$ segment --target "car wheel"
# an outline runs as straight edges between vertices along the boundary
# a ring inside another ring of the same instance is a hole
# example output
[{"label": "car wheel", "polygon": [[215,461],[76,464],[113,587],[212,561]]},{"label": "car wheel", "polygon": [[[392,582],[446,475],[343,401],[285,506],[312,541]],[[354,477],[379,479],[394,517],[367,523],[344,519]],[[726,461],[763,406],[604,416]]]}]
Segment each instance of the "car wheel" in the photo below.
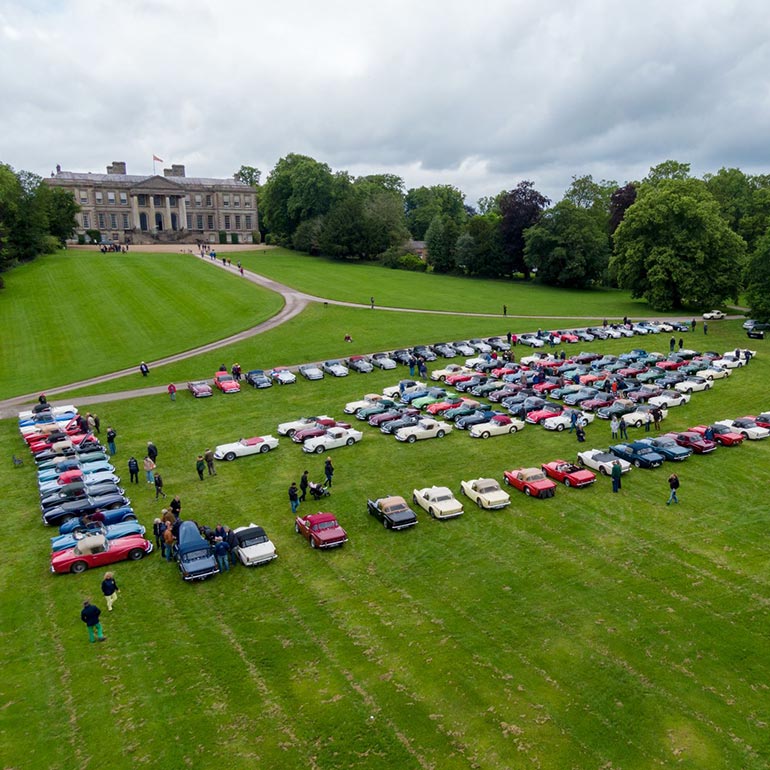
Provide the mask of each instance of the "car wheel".
[{"label": "car wheel", "polygon": [[435,512],[433,508],[431,506],[428,511],[429,515],[433,518],[435,518]]},{"label": "car wheel", "polygon": [[269,451],[270,449],[269,445],[267,444],[263,444],[260,448],[260,453],[265,453]]},{"label": "car wheel", "polygon": [[127,513],[121,520],[122,522],[131,521],[136,521],[137,519],[136,515],[132,513]]},{"label": "car wheel", "polygon": [[83,561],[77,561],[71,565],[70,571],[75,574],[80,574],[86,571],[88,567],[87,563]]},{"label": "car wheel", "polygon": [[445,434],[446,433],[442,430],[439,430],[436,435],[437,438],[443,438]]},{"label": "car wheel", "polygon": [[229,461],[233,461],[236,457],[236,456],[234,452],[229,452],[225,455],[224,459],[229,462]]},{"label": "car wheel", "polygon": [[556,429],[558,432],[562,432],[564,429],[564,425],[560,423],[558,425],[557,423]]},{"label": "car wheel", "polygon": [[311,536],[309,539],[310,547],[314,549],[318,548],[317,547],[315,539]]},{"label": "car wheel", "polygon": [[637,420],[634,424],[636,428],[640,428],[642,426],[642,422],[641,420]]},{"label": "car wheel", "polygon": [[314,451],[316,454],[320,454],[324,453],[325,449],[322,445],[320,445],[316,447]]},{"label": "car wheel", "polygon": [[478,507],[482,510],[484,506],[483,505],[481,498],[477,498],[476,502]]},{"label": "car wheel", "polygon": [[352,446],[355,442],[355,440],[351,437],[347,439],[346,444],[348,446]]},{"label": "car wheel", "polygon": [[136,548],[131,550],[128,554],[127,559],[131,561],[136,561],[140,560],[144,557],[145,553],[141,548]]},{"label": "car wheel", "polygon": [[481,438],[483,439],[487,439],[490,437],[490,433],[487,431],[486,431],[481,434]]},{"label": "car wheel", "polygon": [[292,429],[294,428],[287,430],[286,434],[288,438],[292,438],[296,432],[296,429]]},{"label": "car wheel", "polygon": [[634,460],[633,463],[636,468],[640,468],[641,466],[641,464],[639,460],[637,459],[638,460]]},{"label": "car wheel", "polygon": [[295,533],[300,533],[300,529],[299,526],[295,521],[294,527]]},{"label": "car wheel", "polygon": [[510,482],[507,476],[504,476],[503,479],[505,485],[510,486]]},{"label": "car wheel", "polygon": [[412,434],[408,436],[407,441],[409,443],[415,443],[416,439],[416,435]]},{"label": "car wheel", "polygon": [[599,468],[601,474],[605,476],[609,474],[608,473],[605,467],[604,468],[603,466]]},{"label": "car wheel", "polygon": [[525,495],[530,496],[531,496],[532,493],[530,488],[529,487],[525,487],[524,490]]},{"label": "car wheel", "polygon": [[585,463],[582,457],[578,457],[578,464],[583,467],[585,467]]},{"label": "car wheel", "polygon": [[383,527],[386,529],[390,528],[389,527],[387,519],[383,518]]},{"label": "car wheel", "polygon": [[564,480],[564,484],[566,487],[570,487],[571,486],[571,482],[569,478],[565,478]]},{"label": "car wheel", "polygon": [[[509,433],[512,434],[516,433],[517,431],[517,427],[514,425],[513,424],[510,428]],[[541,422],[540,424],[542,424]]]}]

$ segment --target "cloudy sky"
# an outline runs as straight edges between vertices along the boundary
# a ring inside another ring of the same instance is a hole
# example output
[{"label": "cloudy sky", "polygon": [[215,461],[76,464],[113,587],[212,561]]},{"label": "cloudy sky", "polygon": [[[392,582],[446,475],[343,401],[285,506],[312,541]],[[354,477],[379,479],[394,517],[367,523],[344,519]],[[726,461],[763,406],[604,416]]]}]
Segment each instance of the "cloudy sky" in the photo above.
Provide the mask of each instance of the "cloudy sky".
[{"label": "cloudy sky", "polygon": [[622,182],[643,177],[650,166],[669,158],[690,162],[697,175],[735,165],[748,172],[770,172],[770,14],[763,0],[539,0],[481,0],[475,4],[453,0],[285,0],[271,3],[253,0],[0,0],[0,161],[47,176],[58,163],[70,171],[103,171],[112,160],[126,160],[129,173],[151,173],[153,153],[170,163],[186,163],[188,176],[230,176],[242,163],[259,167],[265,177],[279,158],[290,152],[307,154],[354,175],[385,171],[402,175],[408,187],[440,183],[457,185],[471,203],[530,178],[548,196],[558,200],[574,174]]}]

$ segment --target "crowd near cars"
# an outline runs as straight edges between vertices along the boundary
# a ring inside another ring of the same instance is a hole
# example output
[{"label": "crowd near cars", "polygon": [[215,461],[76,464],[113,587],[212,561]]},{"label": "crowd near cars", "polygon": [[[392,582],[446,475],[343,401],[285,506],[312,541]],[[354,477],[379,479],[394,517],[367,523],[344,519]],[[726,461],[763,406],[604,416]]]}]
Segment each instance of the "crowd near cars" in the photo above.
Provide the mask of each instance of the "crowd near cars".
[{"label": "crowd near cars", "polygon": [[[274,435],[253,436],[215,446],[214,459],[226,462],[275,450],[283,436],[305,452],[322,454],[363,441],[364,431],[353,427],[352,419],[404,444],[465,434],[472,439],[512,436],[527,428],[563,432],[579,431],[595,420],[623,421],[626,427],[658,426],[669,414],[751,362],[757,352],[745,349],[700,352],[672,345],[668,355],[635,348],[618,356],[584,352],[570,356],[553,348],[593,340],[686,331],[690,324],[631,322],[583,329],[546,331],[442,343],[301,365],[297,372],[308,381],[410,367],[410,376],[341,406],[352,422],[342,422],[326,414],[280,422]],[[36,463],[43,523],[61,528],[51,540],[51,571],[76,573],[122,560],[139,560],[154,550],[126,497],[108,455],[73,405],[53,407],[43,399],[34,409],[19,415],[19,430]],[[624,437],[607,448],[585,448],[578,452],[576,462],[560,459],[544,461],[540,466],[503,469],[498,478],[475,478],[458,482],[461,495],[484,510],[496,510],[511,505],[507,487],[539,500],[553,497],[559,485],[579,489],[594,484],[598,475],[610,475],[616,465],[624,474],[633,469],[654,469],[673,462],[770,437],[770,413],[765,412],[633,440]],[[184,580],[204,579],[220,571],[211,540],[194,522],[180,522],[174,556]],[[314,549],[341,547],[349,538],[333,513],[296,516],[295,529]],[[253,523],[233,530],[235,556],[245,566],[269,563],[278,553],[262,527]],[[461,517],[465,507],[449,486],[433,486],[412,490],[412,505],[439,521]],[[395,494],[366,501],[368,512],[388,530],[414,528],[419,519],[404,497]],[[222,366],[210,383],[204,380],[189,381],[187,390],[195,399],[239,392],[241,372],[228,373]],[[285,367],[249,370],[243,379],[256,390],[296,382],[296,375]],[[420,364],[464,356],[464,363],[436,363],[428,379]],[[517,343],[533,349],[516,361]],[[721,318],[717,311],[704,314],[704,321]],[[424,378],[413,379],[415,367]]]}]

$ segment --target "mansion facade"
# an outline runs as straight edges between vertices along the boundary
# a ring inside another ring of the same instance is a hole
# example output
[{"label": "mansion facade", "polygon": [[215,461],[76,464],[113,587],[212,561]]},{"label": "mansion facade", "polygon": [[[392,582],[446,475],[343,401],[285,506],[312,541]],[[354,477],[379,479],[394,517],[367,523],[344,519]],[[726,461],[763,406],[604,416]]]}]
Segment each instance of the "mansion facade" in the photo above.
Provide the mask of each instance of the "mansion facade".
[{"label": "mansion facade", "polygon": [[57,165],[56,173],[44,181],[49,185],[70,190],[81,210],[76,217],[78,223],[77,236],[84,236],[88,230],[99,230],[102,242],[140,244],[163,243],[250,243],[258,241],[258,217],[256,191],[248,185],[235,179],[186,178],[184,165],[173,165],[161,175],[127,175],[125,162],[113,162],[107,169],[107,174],[62,171]]}]

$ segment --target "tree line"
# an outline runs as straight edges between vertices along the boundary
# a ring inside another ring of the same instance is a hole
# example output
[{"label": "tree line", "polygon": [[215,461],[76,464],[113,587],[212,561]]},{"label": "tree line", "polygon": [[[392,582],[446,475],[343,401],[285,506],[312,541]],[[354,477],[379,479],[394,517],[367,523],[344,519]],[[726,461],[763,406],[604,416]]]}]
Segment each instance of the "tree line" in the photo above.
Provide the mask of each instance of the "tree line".
[{"label": "tree line", "polygon": [[[732,167],[698,178],[691,176],[689,164],[670,160],[651,168],[645,179],[623,183],[575,175],[560,201],[554,204],[528,181],[479,200],[477,208],[467,204],[463,192],[448,184],[406,189],[402,178],[389,174],[354,177],[305,155],[291,154],[279,160],[261,187],[256,173],[261,222],[266,242],[345,260],[380,260],[389,266],[492,278],[536,280],[549,285],[583,289],[608,285],[629,290],[634,298],[644,298],[654,310],[711,309],[746,292],[754,315],[767,319],[770,309],[770,175],[749,175]],[[407,251],[408,241],[425,241],[425,262]],[[254,179],[255,168],[242,167],[244,178]]]}]

